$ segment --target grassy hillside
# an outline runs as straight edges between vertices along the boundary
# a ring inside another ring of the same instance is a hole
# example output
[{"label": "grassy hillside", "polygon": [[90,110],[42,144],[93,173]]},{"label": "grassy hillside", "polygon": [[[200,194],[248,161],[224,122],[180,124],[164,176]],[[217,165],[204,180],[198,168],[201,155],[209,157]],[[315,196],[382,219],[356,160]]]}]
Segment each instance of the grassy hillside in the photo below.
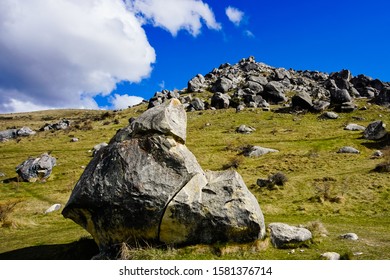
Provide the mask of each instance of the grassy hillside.
[{"label": "grassy hillside", "polygon": [[[243,177],[251,192],[257,197],[265,217],[266,224],[273,222],[283,222],[293,225],[308,225],[314,230],[315,238],[310,246],[293,251],[274,249],[267,239],[250,244],[217,244],[210,246],[200,245],[181,248],[151,247],[145,248],[124,248],[122,256],[135,259],[318,259],[321,254],[328,251],[338,252],[346,258],[361,259],[390,259],[390,219],[389,215],[390,189],[390,173],[380,173],[371,171],[385,158],[372,159],[371,154],[378,149],[384,150],[388,143],[369,141],[362,138],[362,132],[343,130],[347,123],[366,125],[372,121],[381,120],[390,125],[390,109],[368,104],[361,99],[357,104],[367,106],[369,110],[359,110],[352,113],[341,113],[337,120],[320,120],[317,114],[292,114],[260,111],[260,109],[247,109],[239,113],[232,109],[188,113],[187,147],[194,153],[203,169],[219,170],[234,166]],[[87,232],[72,221],[64,219],[59,211],[44,215],[44,211],[54,203],[66,203],[75,184],[90,160],[92,147],[101,142],[108,142],[118,129],[127,125],[129,117],[135,117],[147,109],[145,104],[119,112],[68,110],[46,111],[33,113],[0,115],[0,130],[24,126],[37,130],[46,123],[52,123],[66,117],[72,121],[72,129],[52,132],[40,132],[33,136],[0,143],[0,171],[6,175],[0,179],[0,218],[0,258],[91,258],[97,251]],[[48,151],[58,159],[50,178],[45,182],[30,183],[18,182],[14,168],[30,156],[37,156]],[[277,172],[283,172],[289,180],[284,186],[275,188],[259,188],[256,184],[257,178],[265,178]],[[277,149],[279,153],[268,154],[258,158],[245,158],[238,153],[246,145],[256,145]],[[247,135],[238,134],[234,131],[241,123],[257,128],[254,133]],[[343,146],[354,146],[361,154],[337,154],[337,150]],[[353,231],[360,237],[358,241],[340,240],[338,235]],[[80,138],[78,142],[69,142],[72,137]]]}]

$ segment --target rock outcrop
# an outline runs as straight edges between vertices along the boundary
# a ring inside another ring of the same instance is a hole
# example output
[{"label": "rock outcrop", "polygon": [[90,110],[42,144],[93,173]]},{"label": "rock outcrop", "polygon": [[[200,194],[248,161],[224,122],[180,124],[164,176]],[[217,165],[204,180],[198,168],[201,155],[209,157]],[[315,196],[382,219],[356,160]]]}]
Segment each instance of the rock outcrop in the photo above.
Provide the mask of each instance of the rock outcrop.
[{"label": "rock outcrop", "polygon": [[127,127],[119,131],[105,148],[98,151],[85,170],[75,187],[62,213],[67,218],[74,220],[92,235],[103,253],[120,242],[134,243],[145,241],[182,244],[210,243],[220,241],[246,242],[264,237],[265,233],[264,219],[257,201],[247,188],[240,175],[234,171],[216,172],[204,172],[194,156],[185,145],[186,135],[186,112],[178,99],[171,99],[170,101],[147,110]]},{"label": "rock outcrop", "polygon": [[28,127],[24,126],[24,127],[17,129],[9,129],[1,131],[0,132],[0,142],[2,142],[19,137],[31,136],[37,133]]}]

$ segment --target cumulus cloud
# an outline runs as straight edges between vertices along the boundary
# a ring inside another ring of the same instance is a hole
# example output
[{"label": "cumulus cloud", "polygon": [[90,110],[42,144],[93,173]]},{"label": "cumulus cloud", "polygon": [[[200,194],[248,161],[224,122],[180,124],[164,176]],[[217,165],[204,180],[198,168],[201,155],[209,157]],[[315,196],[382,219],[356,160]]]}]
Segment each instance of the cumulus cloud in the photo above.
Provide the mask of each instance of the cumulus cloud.
[{"label": "cumulus cloud", "polygon": [[228,18],[231,22],[237,26],[239,26],[242,20],[243,20],[244,14],[243,12],[236,8],[230,6],[228,7],[227,7],[225,11]]},{"label": "cumulus cloud", "polygon": [[150,75],[155,58],[155,52],[149,42],[138,18],[130,11],[126,7],[122,0],[58,0],[54,1],[38,0],[1,0],[0,5],[0,112],[11,112],[38,109],[71,107],[76,108],[98,108],[93,97],[99,94],[107,95],[114,89],[119,81],[138,82]]},{"label": "cumulus cloud", "polygon": [[194,36],[196,36],[201,32],[202,22],[204,22],[209,29],[221,30],[221,25],[216,20],[214,14],[209,5],[199,0],[163,0],[165,1],[157,0],[125,0],[130,10],[137,14],[140,19],[144,24],[148,23],[152,23],[154,26],[163,28],[169,31],[175,37],[180,30],[185,30]]},{"label": "cumulus cloud", "polygon": [[131,96],[127,94],[122,95],[116,94],[114,94],[114,96],[110,98],[110,102],[112,105],[113,109],[125,109],[132,106],[136,105],[142,102],[144,98],[136,96]]}]

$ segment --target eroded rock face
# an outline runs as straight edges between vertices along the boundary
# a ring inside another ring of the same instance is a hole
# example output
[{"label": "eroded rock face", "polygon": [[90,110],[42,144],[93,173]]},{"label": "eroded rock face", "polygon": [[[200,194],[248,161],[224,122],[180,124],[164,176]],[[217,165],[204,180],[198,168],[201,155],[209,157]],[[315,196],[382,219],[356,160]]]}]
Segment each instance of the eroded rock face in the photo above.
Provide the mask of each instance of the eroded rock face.
[{"label": "eroded rock face", "polygon": [[179,244],[210,243],[220,241],[228,241],[245,242],[264,237],[265,231],[263,216],[257,201],[247,188],[240,175],[233,171],[204,173],[193,154],[185,147],[186,131],[186,115],[183,107],[177,99],[173,99],[168,102],[148,110],[131,123],[129,127],[121,130],[114,136],[109,145],[97,153],[85,170],[75,187],[67,204],[62,212],[65,217],[73,220],[84,228],[91,234],[102,251],[122,242],[133,243],[140,241],[158,241]]}]

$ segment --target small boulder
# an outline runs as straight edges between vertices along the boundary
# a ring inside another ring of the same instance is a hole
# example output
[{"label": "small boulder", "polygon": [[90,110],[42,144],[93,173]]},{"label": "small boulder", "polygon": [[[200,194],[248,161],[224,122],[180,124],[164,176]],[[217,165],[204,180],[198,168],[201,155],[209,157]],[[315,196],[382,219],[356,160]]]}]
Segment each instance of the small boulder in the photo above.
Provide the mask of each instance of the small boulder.
[{"label": "small boulder", "polygon": [[244,134],[249,134],[255,131],[256,131],[256,129],[252,127],[244,125],[240,125],[236,130],[236,132]]},{"label": "small boulder", "polygon": [[367,128],[365,127],[357,124],[351,123],[347,125],[344,129],[344,130],[355,131],[363,131]]},{"label": "small boulder", "polygon": [[302,245],[306,242],[312,239],[312,234],[309,230],[305,228],[292,226],[282,223],[272,223],[267,227],[270,229],[271,241],[274,247],[279,249],[280,248],[296,248]]},{"label": "small boulder", "polygon": [[379,140],[383,138],[387,135],[386,125],[381,121],[377,121],[370,123],[364,131],[363,133],[363,137],[366,139],[371,140]]},{"label": "small boulder", "polygon": [[251,146],[243,150],[243,155],[249,157],[257,157],[270,153],[274,153],[279,152],[278,150],[269,148],[266,148],[258,146]]},{"label": "small boulder", "polygon": [[320,255],[321,260],[322,259],[327,260],[340,260],[340,254],[339,254],[335,252],[327,252]]},{"label": "small boulder", "polygon": [[195,98],[191,101],[190,105],[191,105],[190,107],[198,111],[205,110],[205,103],[199,98]]},{"label": "small boulder", "polygon": [[346,153],[359,154],[360,152],[356,149],[352,147],[348,146],[343,146],[345,147],[340,148],[337,153]]},{"label": "small boulder", "polygon": [[339,238],[344,239],[351,240],[355,241],[359,239],[357,234],[353,233],[345,233],[347,234],[343,234],[339,236]]},{"label": "small boulder", "polygon": [[339,115],[337,113],[333,112],[327,112],[323,113],[320,117],[320,119],[335,119],[339,118]]},{"label": "small boulder", "polygon": [[25,181],[30,182],[34,182],[40,179],[46,179],[51,175],[53,167],[56,165],[56,159],[48,154],[44,152],[40,157],[27,159],[27,160],[20,164],[16,167],[16,171],[21,178]]}]

